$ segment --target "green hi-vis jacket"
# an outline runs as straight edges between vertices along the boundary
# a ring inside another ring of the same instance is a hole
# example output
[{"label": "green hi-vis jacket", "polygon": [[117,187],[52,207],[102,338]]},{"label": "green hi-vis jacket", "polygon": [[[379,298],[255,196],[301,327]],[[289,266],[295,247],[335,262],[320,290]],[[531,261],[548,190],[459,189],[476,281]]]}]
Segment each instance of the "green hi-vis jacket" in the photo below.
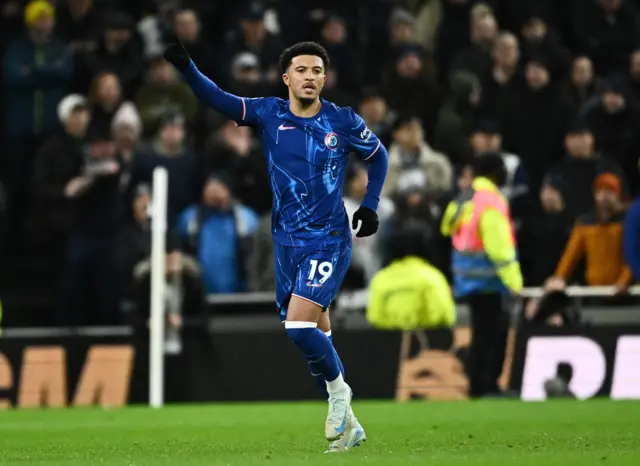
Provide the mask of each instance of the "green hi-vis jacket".
[{"label": "green hi-vis jacket", "polygon": [[367,310],[367,318],[370,324],[378,329],[400,330],[425,329],[443,327],[452,327],[456,320],[455,304],[450,287],[444,275],[436,268],[421,258],[409,256],[395,261],[378,272],[371,281],[369,289],[369,302]]}]

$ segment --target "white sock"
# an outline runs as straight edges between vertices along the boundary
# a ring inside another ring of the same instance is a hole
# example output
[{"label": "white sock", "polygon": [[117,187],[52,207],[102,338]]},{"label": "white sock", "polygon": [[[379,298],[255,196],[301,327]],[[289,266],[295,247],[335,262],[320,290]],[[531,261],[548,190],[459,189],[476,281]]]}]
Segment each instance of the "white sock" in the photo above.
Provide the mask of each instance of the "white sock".
[{"label": "white sock", "polygon": [[339,374],[337,378],[335,380],[331,381],[327,381],[327,392],[330,394],[343,391],[348,387],[343,378],[342,374]]}]

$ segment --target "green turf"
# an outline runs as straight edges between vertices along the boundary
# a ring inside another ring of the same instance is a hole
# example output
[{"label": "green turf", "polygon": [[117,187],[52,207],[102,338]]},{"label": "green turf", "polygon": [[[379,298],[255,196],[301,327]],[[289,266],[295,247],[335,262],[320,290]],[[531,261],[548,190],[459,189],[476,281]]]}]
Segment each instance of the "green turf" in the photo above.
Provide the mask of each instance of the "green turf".
[{"label": "green turf", "polygon": [[327,444],[323,437],[324,405],[319,403],[264,404],[180,406],[156,410],[141,408],[118,409],[23,410],[0,412],[0,465],[108,465],[112,466],[213,465],[403,465],[455,466],[460,465],[566,466],[609,465],[615,466],[640,465],[640,403],[595,400],[587,402],[559,401],[543,403],[525,403],[514,401],[495,401],[444,403],[414,402],[406,404],[359,402],[354,405],[370,440],[357,451],[328,455],[322,454]]}]

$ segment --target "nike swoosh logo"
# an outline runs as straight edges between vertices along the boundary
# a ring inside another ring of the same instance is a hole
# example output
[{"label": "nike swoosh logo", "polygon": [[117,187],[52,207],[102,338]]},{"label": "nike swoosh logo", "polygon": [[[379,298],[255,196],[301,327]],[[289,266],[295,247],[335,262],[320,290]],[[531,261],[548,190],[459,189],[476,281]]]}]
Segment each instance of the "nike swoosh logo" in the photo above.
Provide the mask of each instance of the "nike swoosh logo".
[{"label": "nike swoosh logo", "polygon": [[287,130],[298,129],[294,126],[286,126],[285,124],[281,124],[279,128],[277,129],[282,130]]},{"label": "nike swoosh logo", "polygon": [[345,431],[348,415],[348,409],[349,408],[345,409],[345,415],[343,420],[341,424],[336,431],[340,433],[342,433]]}]

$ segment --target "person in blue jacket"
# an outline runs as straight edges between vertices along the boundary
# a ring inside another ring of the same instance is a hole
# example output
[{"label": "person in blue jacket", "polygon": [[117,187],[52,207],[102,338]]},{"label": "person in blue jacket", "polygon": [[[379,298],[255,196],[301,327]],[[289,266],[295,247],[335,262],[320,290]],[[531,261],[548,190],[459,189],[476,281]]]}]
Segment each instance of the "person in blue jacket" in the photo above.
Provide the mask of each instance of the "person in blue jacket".
[{"label": "person in blue jacket", "polygon": [[640,198],[637,198],[627,211],[623,227],[623,254],[626,262],[632,272],[634,280],[640,280]]}]

